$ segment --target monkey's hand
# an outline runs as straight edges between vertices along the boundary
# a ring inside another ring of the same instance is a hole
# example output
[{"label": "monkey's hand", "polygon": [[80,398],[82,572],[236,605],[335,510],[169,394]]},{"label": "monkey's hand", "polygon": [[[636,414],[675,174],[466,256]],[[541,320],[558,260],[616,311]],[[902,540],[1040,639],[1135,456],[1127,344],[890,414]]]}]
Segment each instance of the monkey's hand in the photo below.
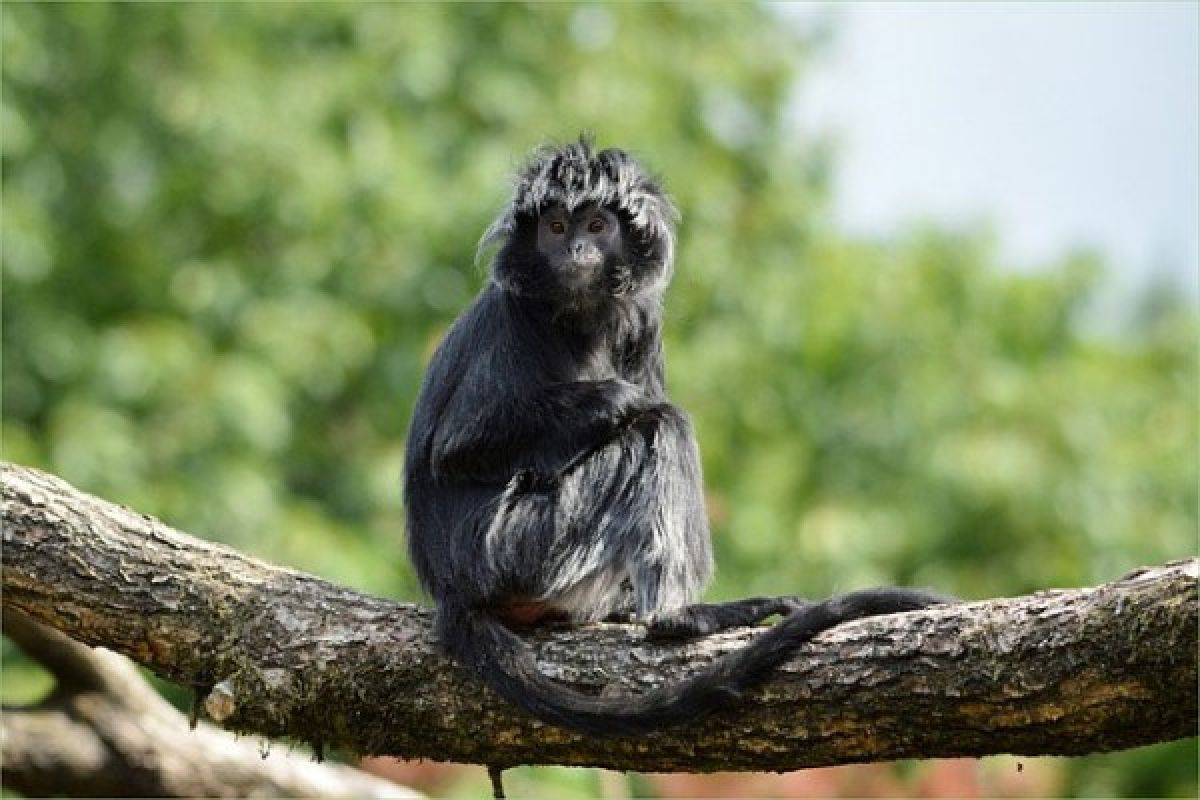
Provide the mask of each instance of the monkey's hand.
[{"label": "monkey's hand", "polygon": [[549,475],[533,484],[554,483],[574,471],[637,421],[647,408],[645,391],[636,384],[617,378],[590,381],[579,381],[556,384],[545,391],[544,398],[549,401],[542,410],[543,417],[558,428],[556,439],[562,445],[553,458],[544,459],[538,466],[541,475]]},{"label": "monkey's hand", "polygon": [[646,396],[644,390],[636,384],[617,378],[593,382],[598,402],[595,411],[595,420],[599,428],[596,432],[602,435],[611,435],[625,428],[642,412],[646,405]]}]

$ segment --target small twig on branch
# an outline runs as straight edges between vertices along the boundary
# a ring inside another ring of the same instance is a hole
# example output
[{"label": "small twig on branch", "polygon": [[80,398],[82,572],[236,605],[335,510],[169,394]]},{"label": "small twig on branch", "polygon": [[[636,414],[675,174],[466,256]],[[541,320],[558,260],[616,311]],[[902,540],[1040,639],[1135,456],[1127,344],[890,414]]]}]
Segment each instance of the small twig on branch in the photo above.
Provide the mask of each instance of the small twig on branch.
[{"label": "small twig on branch", "polygon": [[29,796],[199,797],[315,797],[420,798],[420,794],[348,766],[314,763],[306,753],[277,748],[264,756],[254,744],[205,723],[192,730],[186,718],[159,696],[126,658],[101,649],[92,649],[33,621],[20,612],[6,609],[3,633],[54,675],[57,687],[42,703],[26,708],[5,708],[2,744],[3,786]]},{"label": "small twig on branch", "polygon": [[[167,678],[201,692],[207,713],[228,728],[343,747],[356,752],[496,765],[567,764],[650,771],[781,770],[864,761],[1002,753],[1071,755],[1125,748],[1194,735],[1197,723],[1197,560],[1144,569],[1099,587],[972,603],[848,624],[819,636],[738,707],[688,726],[640,738],[592,739],[542,724],[518,712],[435,652],[429,611],[364,595],[182,534],[149,517],[90,496],[45,473],[10,465],[3,467],[3,603],[80,640],[118,650]],[[640,690],[683,677],[756,635],[749,629],[682,645],[649,644],[634,626],[604,625],[529,637],[543,671],[587,691]]]}]

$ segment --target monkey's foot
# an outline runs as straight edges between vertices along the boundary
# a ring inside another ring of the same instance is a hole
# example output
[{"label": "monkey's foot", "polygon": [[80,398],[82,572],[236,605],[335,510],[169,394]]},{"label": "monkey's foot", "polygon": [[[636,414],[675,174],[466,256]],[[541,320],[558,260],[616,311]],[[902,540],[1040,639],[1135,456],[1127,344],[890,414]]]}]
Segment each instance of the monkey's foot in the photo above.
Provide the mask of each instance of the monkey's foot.
[{"label": "monkey's foot", "polygon": [[647,637],[652,640],[674,640],[698,637],[737,627],[742,627],[756,624],[773,615],[787,615],[811,606],[812,602],[796,597],[755,597],[731,602],[714,604],[696,604],[668,611],[658,612],[646,619]]}]

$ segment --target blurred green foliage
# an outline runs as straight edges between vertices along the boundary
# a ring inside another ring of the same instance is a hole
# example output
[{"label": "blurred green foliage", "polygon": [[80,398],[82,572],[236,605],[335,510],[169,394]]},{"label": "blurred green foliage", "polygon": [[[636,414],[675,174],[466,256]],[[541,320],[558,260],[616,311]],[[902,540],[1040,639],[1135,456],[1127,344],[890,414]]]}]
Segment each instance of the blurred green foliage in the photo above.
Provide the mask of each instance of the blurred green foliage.
[{"label": "blurred green foliage", "polygon": [[[896,580],[981,597],[1113,579],[1130,568],[1195,553],[1197,492],[1197,319],[1194,309],[1159,297],[1122,336],[1089,336],[1078,318],[1104,273],[1097,257],[1072,254],[1032,275],[1004,270],[988,232],[927,227],[884,242],[848,238],[828,220],[829,142],[803,137],[786,121],[794,88],[820,50],[821,32],[796,30],[768,9],[742,4],[633,5],[3,4],[3,456],[47,468],[89,491],[163,518],[181,529],[372,591],[415,600],[419,595],[404,558],[399,474],[406,421],[430,350],[486,277],[474,243],[508,195],[508,175],[533,145],[594,130],[600,144],[630,147],[664,175],[684,214],[677,274],[667,305],[669,386],[699,428],[720,573],[711,597],[841,589]],[[1145,757],[1111,756],[1106,779],[1074,777],[1064,791],[1195,793],[1195,774]],[[1177,767],[1187,750],[1158,748]]]}]

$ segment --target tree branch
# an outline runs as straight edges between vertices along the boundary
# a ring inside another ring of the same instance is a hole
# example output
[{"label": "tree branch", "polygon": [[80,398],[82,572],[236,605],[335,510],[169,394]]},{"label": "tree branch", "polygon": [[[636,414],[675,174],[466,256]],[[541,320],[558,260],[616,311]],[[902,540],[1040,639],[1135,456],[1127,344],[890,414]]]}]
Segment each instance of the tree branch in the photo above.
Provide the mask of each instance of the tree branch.
[{"label": "tree branch", "polygon": [[[348,748],[354,752],[491,764],[568,764],[648,771],[779,770],[865,761],[1000,753],[1071,755],[1130,747],[1194,735],[1197,727],[1197,560],[1140,570],[1106,586],[966,604],[848,624],[818,637],[739,707],[685,727],[638,738],[594,739],[542,724],[514,709],[435,652],[428,610],[371,597],[176,532],[159,521],[80,492],[57,478],[25,467],[3,466],[3,606],[16,609],[79,640],[123,652],[160,675],[199,691],[209,714],[228,728]],[[636,626],[599,625],[568,632],[544,632],[529,638],[544,672],[587,691],[640,690],[682,678],[757,635],[748,629],[681,645],[649,644]]]},{"label": "tree branch", "polygon": [[4,728],[1,747],[4,786],[30,796],[196,797],[309,797],[420,798],[418,793],[345,765],[314,763],[306,753],[290,754],[282,748],[262,752],[249,741],[235,741],[230,734],[202,722],[190,731],[188,721],[150,687],[127,659],[102,649],[91,649],[10,609],[4,615],[4,634],[53,673],[58,683],[50,696],[34,707],[4,709]]}]

